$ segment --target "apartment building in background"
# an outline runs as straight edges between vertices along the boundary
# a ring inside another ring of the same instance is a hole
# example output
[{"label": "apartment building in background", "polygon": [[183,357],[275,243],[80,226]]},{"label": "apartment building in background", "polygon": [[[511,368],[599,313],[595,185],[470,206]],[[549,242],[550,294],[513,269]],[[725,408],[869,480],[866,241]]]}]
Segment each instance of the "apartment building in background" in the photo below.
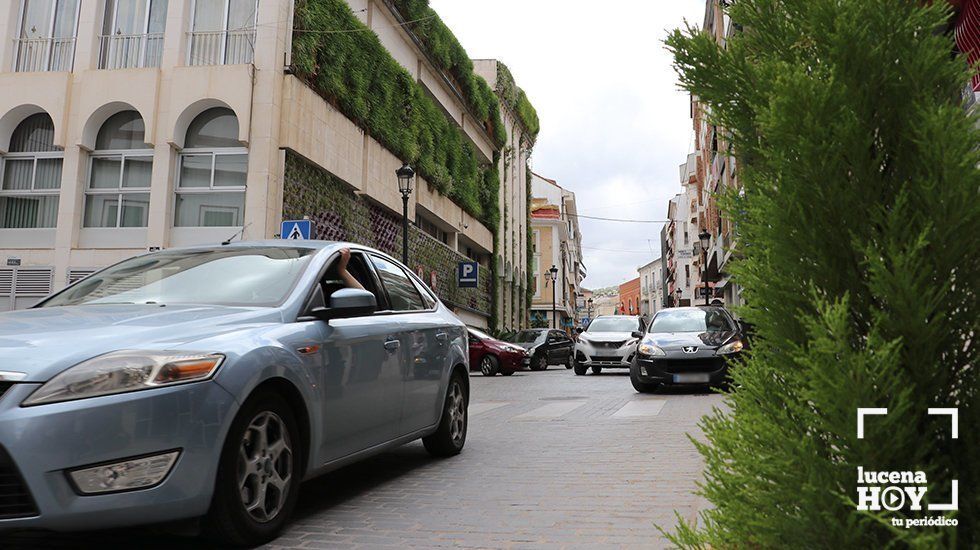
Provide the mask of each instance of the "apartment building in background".
[{"label": "apartment building in background", "polygon": [[634,278],[619,285],[618,290],[618,294],[619,302],[617,306],[617,313],[623,315],[640,315],[641,282],[639,278]]},{"label": "apartment building in background", "polygon": [[695,175],[696,155],[690,154],[686,163],[681,165],[679,171],[683,191],[670,200],[668,207],[667,223],[661,233],[664,268],[663,277],[666,303],[668,307],[685,306],[695,303],[695,290],[699,283],[701,275],[694,250],[699,235],[698,214],[698,199]]},{"label": "apartment building in background", "polygon": [[638,268],[638,272],[640,283],[640,306],[639,313],[650,318],[658,311],[664,307],[664,294],[662,276],[661,258],[658,258]]},{"label": "apartment building in background", "polygon": [[[506,101],[500,100],[501,114],[507,134],[507,143],[499,154],[498,169],[500,180],[498,200],[501,219],[497,232],[498,247],[496,260],[498,328],[505,330],[517,330],[528,327],[530,311],[528,296],[528,229],[529,225],[528,194],[529,190],[528,167],[535,138]],[[502,71],[501,64],[497,59],[474,60],[475,71],[487,81],[500,97],[503,83],[499,82]]]},{"label": "apartment building in background", "polygon": [[[582,282],[587,273],[583,260],[575,194],[563,188],[554,180],[548,179],[532,172],[531,222],[533,259],[533,296],[531,308],[531,326],[561,328],[568,331],[579,324],[576,305]],[[557,280],[553,282],[550,274],[553,266],[557,271]],[[552,313],[553,307],[558,316],[556,320]]]},{"label": "apartment building in background", "polygon": [[[282,218],[309,217],[316,223],[316,237],[363,242],[396,253],[400,248],[401,197],[394,172],[404,162],[292,72],[293,0],[7,0],[0,7],[0,310],[30,306],[43,296],[112,263],[150,250],[238,239],[251,240],[277,237]],[[408,204],[412,222],[412,267],[469,324],[487,327],[493,300],[503,300],[509,322],[516,327],[526,236],[526,201],[520,183],[529,150],[517,148],[509,162],[521,173],[501,175],[501,200],[512,204],[502,240],[504,291],[493,297],[489,272],[495,237],[492,230],[419,176]],[[440,69],[390,1],[345,0],[358,19],[377,35],[385,50],[438,105],[456,130],[472,145],[480,165],[489,166],[500,150],[451,79]],[[469,258],[482,263],[480,289],[456,289],[455,264]],[[511,122],[508,139],[520,144]]]}]

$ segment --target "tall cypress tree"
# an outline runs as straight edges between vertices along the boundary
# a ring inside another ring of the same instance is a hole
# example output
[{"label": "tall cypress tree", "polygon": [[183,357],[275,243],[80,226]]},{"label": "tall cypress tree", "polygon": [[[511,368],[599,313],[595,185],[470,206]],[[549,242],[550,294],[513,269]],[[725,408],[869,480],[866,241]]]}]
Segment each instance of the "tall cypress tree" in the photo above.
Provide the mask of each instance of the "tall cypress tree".
[{"label": "tall cypress tree", "polygon": [[[749,302],[740,314],[757,328],[753,351],[734,371],[735,387],[726,407],[703,420],[707,443],[697,444],[707,463],[702,490],[712,504],[698,527],[682,524],[673,540],[683,547],[843,548],[980,546],[980,366],[977,361],[980,332],[980,181],[977,120],[965,107],[961,93],[971,74],[963,57],[954,56],[947,3],[906,0],[739,0],[726,9],[741,28],[723,47],[695,27],[675,31],[667,39],[682,85],[709,108],[712,121],[729,130],[744,192],[724,198],[725,212],[735,220],[740,257],[731,270]],[[878,471],[924,471],[929,479],[925,502],[949,502],[951,479],[959,479],[959,512],[857,511],[857,467]],[[958,527],[894,527],[890,519],[942,515],[957,519]],[[887,407],[888,415],[868,419],[864,440],[856,437],[856,408]],[[927,415],[929,407],[959,407],[959,439],[951,439],[950,417]]]}]

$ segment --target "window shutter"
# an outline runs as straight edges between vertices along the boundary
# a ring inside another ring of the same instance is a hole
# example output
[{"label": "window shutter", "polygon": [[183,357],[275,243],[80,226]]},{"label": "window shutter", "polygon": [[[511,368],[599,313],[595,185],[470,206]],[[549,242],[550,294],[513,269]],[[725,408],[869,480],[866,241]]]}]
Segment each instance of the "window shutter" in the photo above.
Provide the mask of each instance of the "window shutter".
[{"label": "window shutter", "polygon": [[47,268],[26,268],[22,267],[17,270],[16,283],[14,291],[16,296],[46,296],[51,293],[53,280],[53,269],[49,267]]},{"label": "window shutter", "polygon": [[67,275],[67,284],[70,285],[75,283],[89,276],[97,270],[93,268],[69,268]]},{"label": "window shutter", "polygon": [[14,270],[9,268],[0,268],[0,297],[8,297],[11,295],[13,288],[13,276]]}]

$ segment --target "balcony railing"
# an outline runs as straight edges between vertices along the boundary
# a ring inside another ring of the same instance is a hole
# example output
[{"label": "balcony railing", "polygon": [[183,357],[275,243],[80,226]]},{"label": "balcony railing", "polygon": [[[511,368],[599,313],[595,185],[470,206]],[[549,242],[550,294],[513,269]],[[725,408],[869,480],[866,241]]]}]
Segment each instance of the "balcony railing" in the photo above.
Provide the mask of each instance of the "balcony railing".
[{"label": "balcony railing", "polygon": [[16,54],[14,60],[14,72],[71,71],[75,46],[75,37],[68,38],[22,38],[14,39]]},{"label": "balcony railing", "polygon": [[225,31],[198,31],[189,33],[190,38],[188,64],[193,65],[246,64],[253,62],[254,53],[255,28],[248,29]]},{"label": "balcony railing", "polygon": [[119,34],[101,36],[100,69],[114,69],[160,67],[161,63],[163,50],[163,33],[158,33],[127,35]]}]

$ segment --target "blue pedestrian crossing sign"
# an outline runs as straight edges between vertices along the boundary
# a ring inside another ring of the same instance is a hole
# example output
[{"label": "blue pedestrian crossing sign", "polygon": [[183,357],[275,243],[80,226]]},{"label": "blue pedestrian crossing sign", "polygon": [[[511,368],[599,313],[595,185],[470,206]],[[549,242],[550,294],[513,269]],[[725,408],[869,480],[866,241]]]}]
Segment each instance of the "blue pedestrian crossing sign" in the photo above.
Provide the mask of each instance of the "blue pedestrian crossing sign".
[{"label": "blue pedestrian crossing sign", "polygon": [[309,220],[290,220],[288,221],[283,221],[281,225],[280,238],[286,240],[310,240],[312,235],[312,222]]},{"label": "blue pedestrian crossing sign", "polygon": [[479,281],[479,266],[477,262],[467,262],[459,262],[457,270],[457,280],[459,288],[477,288]]}]

